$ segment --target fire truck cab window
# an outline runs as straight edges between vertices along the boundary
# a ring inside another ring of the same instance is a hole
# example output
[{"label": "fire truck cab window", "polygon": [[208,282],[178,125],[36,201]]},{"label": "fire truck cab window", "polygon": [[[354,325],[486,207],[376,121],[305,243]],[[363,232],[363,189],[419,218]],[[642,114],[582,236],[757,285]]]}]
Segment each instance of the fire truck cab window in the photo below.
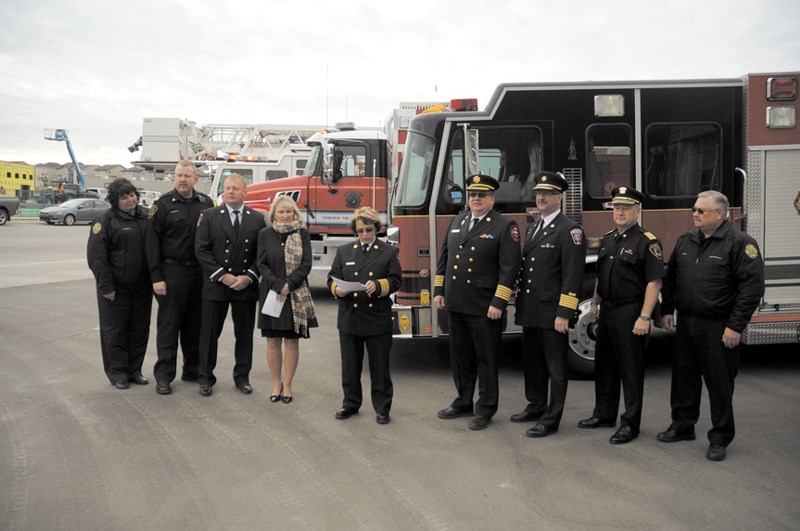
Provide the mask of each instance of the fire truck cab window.
[{"label": "fire truck cab window", "polygon": [[719,124],[703,123],[662,123],[649,125],[645,133],[645,191],[652,196],[692,197],[703,191],[720,189],[722,132]]},{"label": "fire truck cab window", "polygon": [[[535,201],[531,178],[541,170],[541,133],[537,128],[527,127],[479,127],[479,165],[481,174],[490,175],[499,181],[500,187],[495,193],[496,208],[502,212],[524,212],[526,207]],[[463,132],[459,129],[454,135],[451,149],[448,173],[449,187],[464,190],[465,169],[463,149]],[[466,196],[450,193],[446,185],[444,192],[444,200],[453,203],[463,202]]]},{"label": "fire truck cab window", "polygon": [[359,144],[359,146],[337,146],[334,153],[333,170],[334,180],[337,181],[343,177],[351,177],[355,176],[360,177],[366,175],[365,161],[367,160],[366,147]]},{"label": "fire truck cab window", "polygon": [[237,168],[223,169],[220,177],[216,192],[216,193],[211,195],[215,198],[222,194],[224,191],[224,184],[227,177],[232,174],[238,174],[243,177],[248,185],[253,184],[253,169]]},{"label": "fire truck cab window", "polygon": [[422,206],[425,202],[434,162],[435,143],[433,139],[411,132],[408,136],[398,179],[398,187],[394,203],[398,206],[409,207]]},{"label": "fire truck cab window", "polygon": [[630,127],[626,124],[595,124],[588,127],[586,133],[586,182],[589,195],[594,198],[609,198],[613,189],[618,186],[626,185],[632,186],[633,160],[631,156],[632,134]]}]

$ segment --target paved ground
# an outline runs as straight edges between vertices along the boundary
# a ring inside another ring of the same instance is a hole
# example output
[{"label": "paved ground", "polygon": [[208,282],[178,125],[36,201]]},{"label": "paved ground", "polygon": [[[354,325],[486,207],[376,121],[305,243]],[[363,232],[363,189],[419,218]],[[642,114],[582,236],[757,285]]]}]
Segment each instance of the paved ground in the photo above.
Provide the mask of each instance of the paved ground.
[{"label": "paved ground", "polygon": [[[332,418],[341,400],[334,303],[321,288],[313,290],[322,326],[303,344],[292,405],[271,404],[263,343],[258,337],[251,380],[256,392],[244,397],[231,385],[231,330],[224,331],[217,385],[211,398],[198,396],[196,384],[177,382],[171,396],[157,396],[152,385],[119,391],[108,384],[101,369],[93,284],[83,259],[89,227],[56,227],[15,219],[0,230],[0,456],[0,529],[252,529],[798,529],[800,488],[800,358],[793,348],[747,348],[736,386],[737,437],[724,463],[707,462],[704,432],[710,428],[706,401],[698,427],[698,441],[667,445],[655,441],[655,434],[668,424],[669,371],[666,339],[651,342],[642,437],[620,448],[606,443],[613,430],[581,431],[575,424],[593,408],[592,381],[571,381],[561,432],[540,441],[523,437],[528,426],[509,423],[508,416],[524,406],[518,342],[509,342],[502,366],[500,412],[484,432],[469,432],[466,419],[440,421],[434,413],[452,400],[453,388],[443,345],[396,345],[393,355],[395,401],[392,424],[377,426],[368,401],[358,416],[343,422]],[[155,356],[152,338],[144,371],[150,377]]]}]

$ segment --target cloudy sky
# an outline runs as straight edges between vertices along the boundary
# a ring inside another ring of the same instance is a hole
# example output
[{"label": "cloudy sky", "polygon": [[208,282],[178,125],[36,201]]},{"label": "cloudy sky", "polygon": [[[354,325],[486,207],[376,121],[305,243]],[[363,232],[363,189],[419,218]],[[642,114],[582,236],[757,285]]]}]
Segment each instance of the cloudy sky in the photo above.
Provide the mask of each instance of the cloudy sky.
[{"label": "cloudy sky", "polygon": [[92,164],[129,163],[139,156],[126,150],[142,133],[143,117],[178,117],[202,124],[277,124],[320,125],[345,120],[378,127],[399,101],[425,101],[477,96],[482,108],[500,82],[713,78],[737,77],[745,73],[800,70],[800,3],[795,0],[662,0],[602,1],[563,0],[270,0],[229,2],[205,0],[0,0],[4,26],[0,41],[0,160],[23,160],[29,163],[69,161],[64,143],[43,140],[44,128],[67,128],[80,162]]}]

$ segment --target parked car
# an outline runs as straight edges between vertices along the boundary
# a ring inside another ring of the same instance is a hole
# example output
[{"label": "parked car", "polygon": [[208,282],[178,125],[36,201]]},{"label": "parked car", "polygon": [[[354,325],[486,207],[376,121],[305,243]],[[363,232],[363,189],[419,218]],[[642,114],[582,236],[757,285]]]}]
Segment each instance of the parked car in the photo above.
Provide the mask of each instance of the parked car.
[{"label": "parked car", "polygon": [[97,194],[98,194],[98,198],[105,201],[107,196],[108,190],[104,187],[90,187],[86,189],[90,192],[93,192]]},{"label": "parked car", "polygon": [[12,216],[16,214],[20,203],[19,198],[15,196],[0,195],[0,226],[5,225],[10,220]]},{"label": "parked car", "polygon": [[83,199],[72,199],[55,206],[42,209],[39,214],[39,219],[49,224],[57,224],[72,225],[77,222],[82,223],[91,223],[95,217],[111,206],[107,203],[98,199],[93,199],[85,198]]},{"label": "parked car", "polygon": [[68,183],[62,183],[59,187],[59,189],[56,193],[55,202],[59,203],[73,199],[80,198],[100,198],[99,193],[88,189],[83,185]]},{"label": "parked car", "polygon": [[140,195],[139,204],[143,206],[148,207],[152,206],[155,201],[160,197],[161,193],[156,191],[144,190],[139,190]]}]

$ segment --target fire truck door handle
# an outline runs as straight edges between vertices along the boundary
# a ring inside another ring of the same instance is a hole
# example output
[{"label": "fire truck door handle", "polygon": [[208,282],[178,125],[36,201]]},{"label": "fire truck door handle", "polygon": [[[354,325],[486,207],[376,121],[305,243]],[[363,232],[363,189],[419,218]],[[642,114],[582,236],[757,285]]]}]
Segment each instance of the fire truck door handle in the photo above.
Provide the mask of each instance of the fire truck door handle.
[{"label": "fire truck door handle", "polygon": [[746,218],[748,213],[748,201],[747,178],[747,174],[745,170],[741,168],[736,167],[734,171],[741,173],[743,185],[742,184],[743,195],[742,210],[741,215],[736,220],[742,220]]}]

